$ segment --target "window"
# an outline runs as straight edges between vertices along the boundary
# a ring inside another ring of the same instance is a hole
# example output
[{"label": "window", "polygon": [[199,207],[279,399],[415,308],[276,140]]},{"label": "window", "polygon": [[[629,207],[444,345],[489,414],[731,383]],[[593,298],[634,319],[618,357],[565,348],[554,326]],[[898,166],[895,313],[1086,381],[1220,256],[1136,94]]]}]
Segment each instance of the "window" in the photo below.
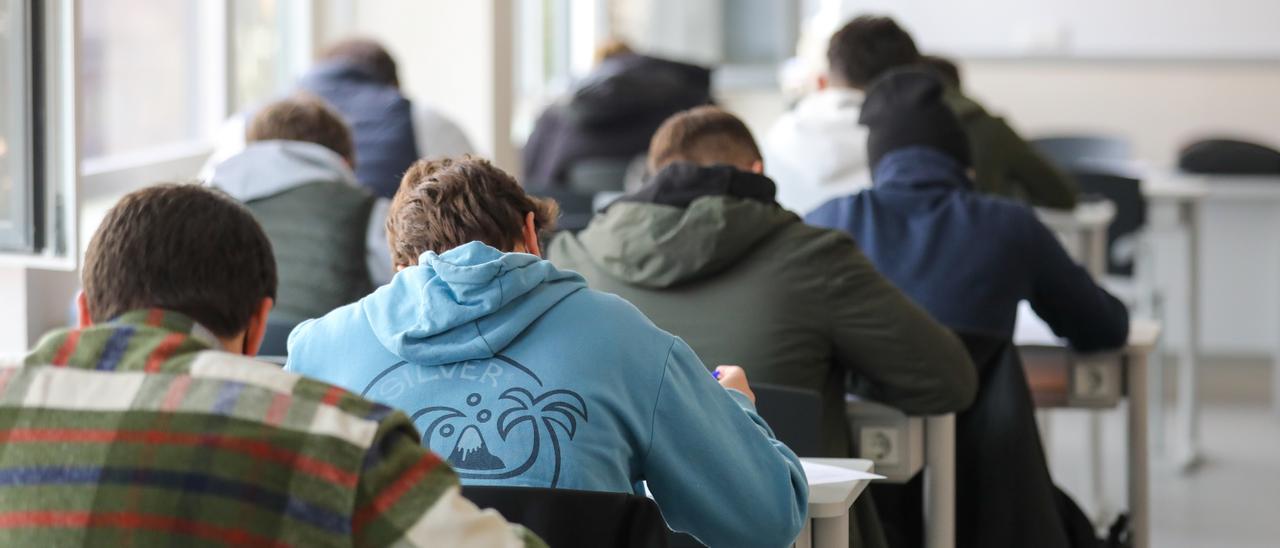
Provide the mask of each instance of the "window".
[{"label": "window", "polygon": [[32,141],[31,122],[29,118],[32,96],[30,84],[32,65],[29,54],[31,39],[30,13],[24,0],[0,0],[0,249],[11,251],[30,251],[34,245],[32,189],[27,183],[32,181],[33,173],[29,145]]},{"label": "window", "polygon": [[197,142],[206,137],[224,110],[217,107],[221,82],[209,77],[202,68],[219,58],[213,34],[218,28],[207,23],[218,16],[209,6],[217,3],[198,0],[79,0],[80,54],[79,81],[82,91],[82,128],[81,154],[89,160],[181,143]]},{"label": "window", "polygon": [[231,0],[233,107],[237,112],[252,108],[264,101],[293,89],[294,82],[303,67],[309,65],[311,6],[310,0]]}]

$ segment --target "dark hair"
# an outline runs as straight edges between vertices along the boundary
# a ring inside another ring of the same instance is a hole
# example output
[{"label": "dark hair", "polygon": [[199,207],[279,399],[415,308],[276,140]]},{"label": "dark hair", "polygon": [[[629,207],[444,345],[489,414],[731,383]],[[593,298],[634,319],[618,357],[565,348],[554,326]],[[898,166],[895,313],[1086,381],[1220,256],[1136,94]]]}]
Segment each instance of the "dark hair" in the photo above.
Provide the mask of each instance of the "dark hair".
[{"label": "dark hair", "polygon": [[355,150],[351,131],[340,115],[321,98],[304,92],[269,104],[253,116],[246,129],[246,141],[285,140],[307,142],[323,146],[343,157],[353,167],[355,162]]},{"label": "dark hair", "polygon": [[270,241],[252,215],[239,203],[220,192],[192,184],[161,184],[130,193],[113,206],[89,243],[83,267],[82,281],[92,320],[99,324],[136,309],[160,308],[185,314],[220,337],[230,337],[246,329],[263,298],[275,298],[277,285],[276,266]]},{"label": "dark hair", "polygon": [[342,60],[358,65],[378,82],[387,85],[399,87],[397,65],[394,59],[384,47],[376,41],[366,38],[357,37],[342,40],[330,45],[320,53],[319,60],[324,61]]},{"label": "dark hair", "polygon": [[732,114],[714,106],[702,106],[677,113],[666,120],[655,133],[651,140],[648,155],[648,165],[650,172],[655,173],[673,162],[687,162],[700,165],[723,164],[736,165],[760,160],[762,155],[749,129],[744,122]]},{"label": "dark hair", "polygon": [[853,19],[833,35],[829,43],[828,52],[829,71],[834,83],[860,89],[864,89],[881,74],[890,69],[917,63],[920,54],[911,36],[890,17],[865,15]]},{"label": "dark hair", "polygon": [[944,57],[932,55],[923,55],[920,59],[920,64],[927,69],[933,72],[943,80],[947,85],[957,89],[961,88],[961,76],[958,66],[952,61]]},{"label": "dark hair", "polygon": [[468,155],[458,159],[420,160],[408,169],[389,208],[386,224],[388,242],[394,263],[398,265],[415,265],[421,254],[430,251],[440,253],[473,241],[479,241],[503,251],[511,251],[523,238],[522,231],[526,215],[532,211],[536,228],[541,232],[553,230],[559,207],[552,201],[528,196],[515,179],[486,160]]}]

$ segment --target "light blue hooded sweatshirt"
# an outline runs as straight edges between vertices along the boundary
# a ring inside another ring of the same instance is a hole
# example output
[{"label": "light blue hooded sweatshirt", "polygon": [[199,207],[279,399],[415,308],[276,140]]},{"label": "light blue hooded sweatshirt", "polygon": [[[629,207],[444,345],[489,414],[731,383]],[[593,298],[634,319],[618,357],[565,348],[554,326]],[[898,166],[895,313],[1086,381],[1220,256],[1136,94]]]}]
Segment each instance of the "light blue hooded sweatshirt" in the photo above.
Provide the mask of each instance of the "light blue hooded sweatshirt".
[{"label": "light blue hooded sweatshirt", "polygon": [[465,484],[527,486],[640,493],[645,480],[669,525],[712,546],[785,546],[793,542],[807,514],[807,483],[797,456],[776,439],[744,394],[720,386],[685,342],[656,327],[631,304],[615,296],[588,289],[582,277],[532,255],[502,252],[474,241],[442,254],[429,252],[366,298],[298,326],[290,335],[287,369],[332,383],[407,412],[422,433],[424,445],[448,460]]}]

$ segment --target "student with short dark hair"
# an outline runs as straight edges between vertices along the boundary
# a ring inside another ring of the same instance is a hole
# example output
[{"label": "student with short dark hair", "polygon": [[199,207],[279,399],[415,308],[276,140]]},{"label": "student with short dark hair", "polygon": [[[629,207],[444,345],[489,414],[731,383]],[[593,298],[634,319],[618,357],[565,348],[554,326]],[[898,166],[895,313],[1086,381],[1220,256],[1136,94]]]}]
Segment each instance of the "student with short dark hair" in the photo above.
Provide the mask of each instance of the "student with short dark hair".
[{"label": "student with short dark hair", "polygon": [[783,546],[792,543],[803,525],[807,507],[807,483],[797,457],[775,438],[756,412],[745,374],[739,367],[719,366],[719,383],[683,341],[658,328],[624,299],[588,289],[582,277],[540,258],[540,236],[553,227],[555,207],[527,195],[516,180],[484,160],[471,158],[420,162],[407,172],[390,210],[387,234],[399,272],[392,281],[361,301],[299,326],[290,337],[287,369],[333,382],[410,413],[425,436],[423,444],[445,456],[466,483],[641,493],[645,481],[668,524],[712,546]]},{"label": "student with short dark hair", "polygon": [[337,113],[318,97],[301,94],[269,104],[255,115],[246,129],[247,147],[216,167],[208,184],[243,202],[254,214],[273,243],[282,281],[273,317],[287,324],[321,316],[333,309],[357,300],[391,278],[392,271],[384,233],[386,204],[359,186],[351,169],[355,160],[352,135]]},{"label": "student with short dark hair", "polygon": [[[396,61],[382,45],[372,39],[355,37],[342,40],[325,47],[317,57],[315,65],[299,79],[297,90],[321,97],[338,112],[353,134],[355,179],[376,196],[391,199],[403,173],[420,157],[438,158],[470,153],[474,148],[463,131],[440,111],[420,101],[413,101],[404,94]],[[206,180],[213,167],[240,151],[245,145],[245,127],[259,106],[229,118],[219,132],[216,149],[199,175]]]},{"label": "student with short dark hair", "polygon": [[[972,161],[964,130],[945,100],[945,85],[937,76],[921,67],[893,69],[871,86],[860,119],[870,129],[866,152],[873,166],[874,188],[830,201],[806,216],[808,223],[849,232],[884,275],[943,324],[961,333],[1012,339],[1019,302],[1026,299],[1055,332],[1082,353],[1124,346],[1130,325],[1125,305],[1094,283],[1087,271],[1073,261],[1053,234],[1029,207],[1007,199],[978,193],[967,171]],[[970,471],[957,482],[957,500],[964,500],[958,519],[958,547],[1015,546],[1058,547],[1092,545],[1070,543],[1060,511],[1070,500],[1055,496],[1035,426],[1030,391],[1022,371],[999,371],[1004,362],[980,371],[982,383],[976,403],[957,418],[957,447],[984,447],[987,440],[1000,442],[999,459],[984,459],[972,452],[957,453],[957,469]]]},{"label": "student with short dark hair", "polygon": [[[870,167],[864,154],[866,130],[856,123],[866,87],[887,70],[926,63],[910,34],[889,17],[865,15],[853,19],[831,37],[827,53],[828,73],[819,81],[819,91],[804,98],[770,130],[765,149],[771,175],[779,182],[783,205],[805,214],[828,200],[870,186]],[[1074,181],[1035,150],[1000,117],[988,113],[980,104],[966,96],[958,86],[948,87],[944,100],[959,118],[970,144],[978,191],[1015,198],[1035,206],[1071,210],[1079,195]]]},{"label": "student with short dark hair", "polygon": [[277,275],[270,242],[246,209],[222,194],[193,185],[160,185],[129,194],[110,210],[88,246],[84,262],[79,327],[45,335],[22,364],[0,365],[0,517],[0,545],[15,546],[143,545],[334,546],[541,546],[541,542],[489,511],[482,512],[461,497],[455,474],[436,456],[422,449],[408,417],[345,391],[254,360],[276,292]]},{"label": "student with short dark hair", "polygon": [[[774,183],[760,173],[764,166],[752,134],[738,117],[710,106],[676,114],[661,126],[651,142],[649,160],[655,176],[643,187],[612,204],[579,234],[561,233],[550,245],[549,258],[559,266],[582,273],[593,288],[631,300],[661,327],[683,338],[708,363],[740,363],[754,380],[813,391],[822,397],[823,457],[850,457],[853,449],[845,412],[845,395],[850,381],[858,383],[860,393],[913,414],[936,414],[962,410],[972,401],[977,382],[972,362],[960,342],[883,278],[844,233],[809,226],[774,202]],[[856,546],[880,546],[879,525],[867,501],[855,505],[857,517],[851,521]]]}]

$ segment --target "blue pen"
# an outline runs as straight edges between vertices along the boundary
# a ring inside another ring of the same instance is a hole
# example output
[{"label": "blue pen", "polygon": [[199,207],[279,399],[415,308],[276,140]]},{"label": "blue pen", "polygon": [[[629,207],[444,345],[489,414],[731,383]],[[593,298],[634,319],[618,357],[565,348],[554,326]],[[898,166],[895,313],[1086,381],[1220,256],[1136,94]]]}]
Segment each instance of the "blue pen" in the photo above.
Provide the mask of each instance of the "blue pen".
[{"label": "blue pen", "polygon": [[713,370],[711,373],[714,379],[719,380],[720,376],[720,372],[717,370]]}]

